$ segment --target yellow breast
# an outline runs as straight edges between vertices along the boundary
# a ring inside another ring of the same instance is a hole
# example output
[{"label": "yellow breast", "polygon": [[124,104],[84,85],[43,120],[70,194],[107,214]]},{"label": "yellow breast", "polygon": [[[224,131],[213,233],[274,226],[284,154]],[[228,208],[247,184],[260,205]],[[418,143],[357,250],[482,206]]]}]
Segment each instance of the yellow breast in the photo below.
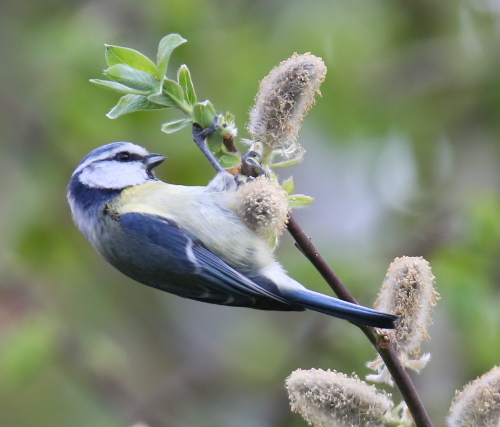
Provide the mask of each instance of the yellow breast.
[{"label": "yellow breast", "polygon": [[179,226],[198,238],[208,249],[222,257],[231,265],[237,268],[243,268],[249,265],[266,265],[274,260],[272,252],[266,243],[242,222],[235,212],[235,200],[234,193],[208,191],[206,187],[184,186],[169,184],[160,181],[156,181],[125,189],[120,196],[108,205],[108,209],[119,216],[131,212],[145,213],[162,217],[175,221]]}]

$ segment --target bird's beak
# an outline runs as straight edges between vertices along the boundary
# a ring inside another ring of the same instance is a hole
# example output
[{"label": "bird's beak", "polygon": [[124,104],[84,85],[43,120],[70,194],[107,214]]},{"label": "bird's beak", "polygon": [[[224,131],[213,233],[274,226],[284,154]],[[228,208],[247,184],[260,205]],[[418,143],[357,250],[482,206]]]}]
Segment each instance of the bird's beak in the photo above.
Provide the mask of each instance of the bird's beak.
[{"label": "bird's beak", "polygon": [[151,170],[163,162],[167,157],[167,156],[159,154],[151,154],[145,159],[145,163],[148,170]]}]

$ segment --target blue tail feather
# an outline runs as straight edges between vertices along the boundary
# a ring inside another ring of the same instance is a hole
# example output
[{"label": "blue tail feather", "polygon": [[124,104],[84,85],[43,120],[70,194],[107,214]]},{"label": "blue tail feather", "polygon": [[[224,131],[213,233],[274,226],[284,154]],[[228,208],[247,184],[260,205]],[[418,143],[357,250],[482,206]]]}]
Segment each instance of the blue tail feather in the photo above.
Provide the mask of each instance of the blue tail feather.
[{"label": "blue tail feather", "polygon": [[392,329],[395,327],[395,322],[398,317],[394,315],[380,312],[376,310],[359,305],[351,303],[319,293],[305,289],[295,289],[291,292],[287,294],[287,300],[308,309],[350,321],[354,323],[374,327]]}]

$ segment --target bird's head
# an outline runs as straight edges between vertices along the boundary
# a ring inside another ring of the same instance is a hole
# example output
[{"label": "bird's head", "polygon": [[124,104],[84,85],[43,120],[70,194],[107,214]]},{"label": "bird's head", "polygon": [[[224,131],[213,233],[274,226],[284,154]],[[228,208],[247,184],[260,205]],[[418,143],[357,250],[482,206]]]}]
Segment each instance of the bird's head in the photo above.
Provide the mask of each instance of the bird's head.
[{"label": "bird's head", "polygon": [[77,179],[82,184],[87,187],[108,190],[120,190],[129,187],[143,184],[156,178],[153,172],[153,168],[157,166],[165,160],[166,156],[158,154],[151,154],[144,148],[129,142],[114,142],[95,149],[88,154],[80,163],[72,175],[72,179]]},{"label": "bird's head", "polygon": [[95,231],[99,213],[108,201],[118,196],[123,189],[157,180],[152,170],[166,159],[165,155],[151,154],[144,148],[129,142],[114,142],[93,150],[82,160],[73,173],[68,187],[67,196],[75,223],[91,242],[95,240]]}]

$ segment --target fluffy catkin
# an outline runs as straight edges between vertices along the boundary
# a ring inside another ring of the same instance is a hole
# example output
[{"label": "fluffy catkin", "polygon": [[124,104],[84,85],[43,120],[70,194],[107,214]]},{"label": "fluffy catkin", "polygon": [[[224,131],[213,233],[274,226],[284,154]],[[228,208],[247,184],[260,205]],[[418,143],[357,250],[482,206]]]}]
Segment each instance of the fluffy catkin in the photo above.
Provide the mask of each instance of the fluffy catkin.
[{"label": "fluffy catkin", "polygon": [[306,421],[316,427],[336,426],[341,427],[366,426],[374,427],[383,426],[392,419],[393,402],[388,394],[379,390],[359,379],[356,375],[350,376],[334,371],[324,371],[320,369],[299,370],[293,372],[286,380],[286,386],[289,396],[292,411],[300,413]]},{"label": "fluffy catkin", "polygon": [[[404,366],[418,371],[423,368],[430,358],[430,354],[425,354],[420,358],[421,343],[427,336],[427,329],[431,322],[432,307],[436,305],[439,296],[434,287],[435,278],[427,261],[421,257],[401,257],[394,260],[390,266],[375,305],[376,310],[396,314],[400,316],[394,331],[387,331],[396,345],[401,362]],[[392,381],[384,364],[379,357],[366,365],[372,369],[378,371],[378,375],[370,375],[366,378],[373,381],[383,381],[392,385]]]},{"label": "fluffy catkin", "polygon": [[306,52],[306,54],[295,54],[273,69],[261,82],[254,106],[250,113],[250,119],[247,129],[254,139],[268,145],[273,149],[281,149],[283,155],[288,158],[303,154],[303,148],[296,142],[302,120],[314,102],[314,97],[326,75],[326,67],[322,59]]},{"label": "fluffy catkin", "polygon": [[287,193],[280,187],[278,183],[271,181],[263,175],[254,179],[250,179],[241,186],[238,191],[237,214],[246,225],[265,238],[272,238],[281,234],[286,225],[289,211]]},{"label": "fluffy catkin", "polygon": [[427,336],[427,329],[431,322],[431,315],[432,307],[436,305],[439,295],[434,288],[435,278],[427,261],[421,257],[401,257],[394,260],[390,266],[374,307],[378,310],[395,314],[400,316],[395,333],[395,338],[399,350],[404,352],[408,357],[413,358],[419,357],[421,343]]},{"label": "fluffy catkin", "polygon": [[456,394],[451,406],[449,416],[447,422],[450,427],[496,427],[500,426],[500,367],[496,366],[487,373],[466,385],[462,391]]}]

